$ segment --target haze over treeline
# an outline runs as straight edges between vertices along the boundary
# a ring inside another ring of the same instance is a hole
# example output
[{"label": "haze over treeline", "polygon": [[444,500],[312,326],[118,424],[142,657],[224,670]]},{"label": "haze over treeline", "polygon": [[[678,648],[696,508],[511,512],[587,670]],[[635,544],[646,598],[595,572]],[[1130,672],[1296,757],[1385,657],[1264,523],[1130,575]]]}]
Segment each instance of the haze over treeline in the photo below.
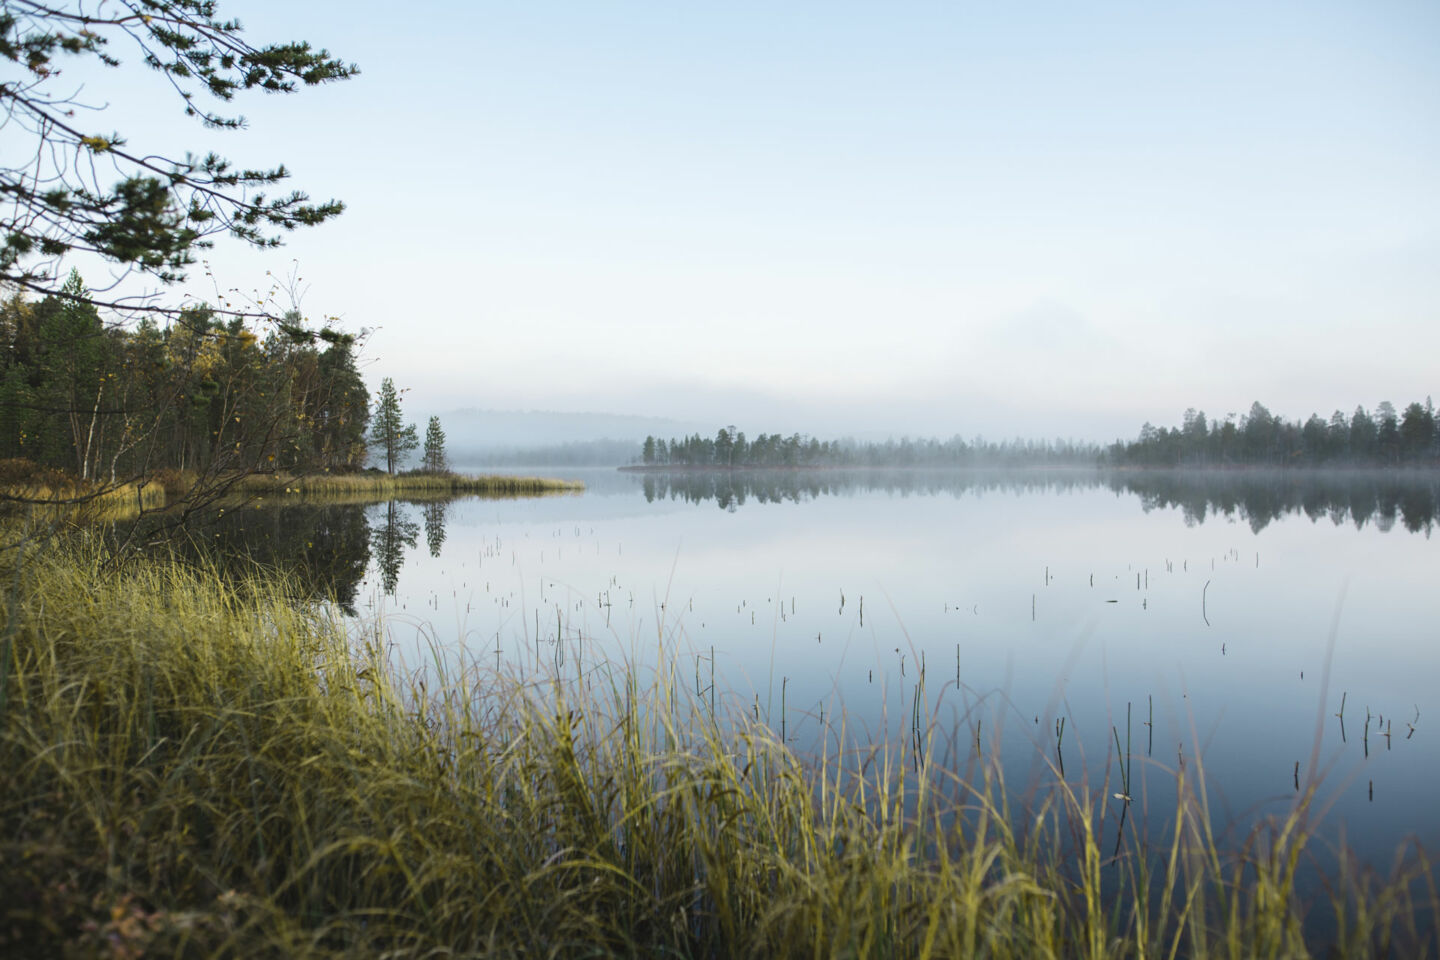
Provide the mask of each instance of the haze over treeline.
[{"label": "haze over treeline", "polygon": [[1440,463],[1440,427],[1429,399],[1409,403],[1400,413],[1390,401],[1381,402],[1372,413],[1359,405],[1349,416],[1337,409],[1328,420],[1313,413],[1303,421],[1277,416],[1257,400],[1243,417],[1232,415],[1214,423],[1201,410],[1187,409],[1180,427],[1166,428],[1144,423],[1136,441],[1118,441],[1106,448],[1083,441],[1018,439],[995,442],[981,438],[913,439],[861,442],[852,439],[822,440],[800,434],[761,434],[751,439],[731,425],[720,429],[713,438],[696,434],[668,440],[647,435],[638,460],[646,466],[714,467],[1027,466],[1098,464],[1108,466],[1182,467],[1275,466],[1432,466]]},{"label": "haze over treeline", "polygon": [[967,441],[957,436],[947,440],[903,438],[881,442],[863,442],[852,439],[822,440],[797,433],[786,436],[762,433],[751,439],[731,425],[718,430],[714,438],[694,435],[666,440],[648,436],[642,446],[639,460],[642,465],[723,468],[749,467],[990,466],[1093,464],[1101,449],[1096,445],[1063,440],[1012,440],[992,442],[979,438]]}]

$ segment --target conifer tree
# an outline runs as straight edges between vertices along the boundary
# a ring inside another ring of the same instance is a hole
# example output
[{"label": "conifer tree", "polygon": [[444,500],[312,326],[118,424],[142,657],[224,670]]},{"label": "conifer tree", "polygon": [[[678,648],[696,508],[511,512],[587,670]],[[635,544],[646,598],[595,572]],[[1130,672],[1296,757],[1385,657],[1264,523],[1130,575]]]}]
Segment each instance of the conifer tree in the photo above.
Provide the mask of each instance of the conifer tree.
[{"label": "conifer tree", "polygon": [[[94,255],[118,270],[133,270],[165,285],[179,281],[216,234],[259,248],[278,246],[282,232],[327,221],[344,209],[338,201],[312,202],[305,193],[276,191],[290,175],[283,165],[243,169],[204,149],[169,158],[94,123],[67,66],[121,68],[123,60],[156,71],[152,99],[129,116],[155,111],[164,98],[209,130],[242,131],[246,121],[226,108],[237,95],[253,89],[270,94],[346,79],[357,69],[302,41],[252,46],[237,20],[216,17],[216,0],[151,0],[97,4],[76,0],[0,0],[0,61],[5,67],[0,99],[9,150],[0,163],[0,193],[7,197],[0,219],[0,283],[42,295],[62,294],[65,258],[76,251]],[[180,318],[180,309],[157,304],[106,303],[83,291],[78,302]],[[129,95],[143,87],[123,80],[108,89]]]},{"label": "conifer tree", "polygon": [[445,435],[438,416],[432,415],[429,420],[424,441],[423,460],[423,469],[430,473],[444,473],[448,468],[448,464],[445,449]]},{"label": "conifer tree", "polygon": [[384,456],[387,473],[393,474],[407,454],[418,448],[419,441],[415,424],[404,424],[400,406],[399,393],[396,389],[392,379],[387,377],[382,380],[379,397],[371,422],[370,447],[379,449]]}]

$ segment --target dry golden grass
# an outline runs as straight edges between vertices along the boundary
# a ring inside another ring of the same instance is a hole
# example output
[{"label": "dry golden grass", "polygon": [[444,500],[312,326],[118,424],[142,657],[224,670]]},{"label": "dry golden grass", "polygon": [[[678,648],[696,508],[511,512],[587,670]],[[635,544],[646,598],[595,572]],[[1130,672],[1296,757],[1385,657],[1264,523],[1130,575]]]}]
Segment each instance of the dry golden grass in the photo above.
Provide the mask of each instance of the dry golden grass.
[{"label": "dry golden grass", "polygon": [[141,511],[162,508],[166,502],[166,492],[160,483],[128,481],[118,482],[78,481],[60,472],[38,467],[24,460],[0,460],[0,505],[7,504],[16,509],[36,512],[52,520],[69,521],[97,519],[106,520],[121,520],[138,515]]},{"label": "dry golden grass", "polygon": [[[396,497],[415,498],[432,498],[475,495],[505,497],[579,493],[585,488],[582,482],[552,478],[412,472],[392,475],[368,471],[353,473],[321,473],[297,475],[286,473],[258,473],[206,479],[205,485],[237,494],[269,496],[304,496],[346,501],[365,502]],[[202,479],[192,472],[165,471],[158,479],[173,496],[182,496],[196,487]]]},{"label": "dry golden grass", "polygon": [[582,492],[583,483],[558,479],[501,475],[472,476],[449,473],[413,473],[389,474],[365,472],[345,474],[314,474],[297,477],[277,474],[253,474],[242,479],[239,485],[242,490],[330,497],[360,495],[374,497],[414,494],[515,496]]}]

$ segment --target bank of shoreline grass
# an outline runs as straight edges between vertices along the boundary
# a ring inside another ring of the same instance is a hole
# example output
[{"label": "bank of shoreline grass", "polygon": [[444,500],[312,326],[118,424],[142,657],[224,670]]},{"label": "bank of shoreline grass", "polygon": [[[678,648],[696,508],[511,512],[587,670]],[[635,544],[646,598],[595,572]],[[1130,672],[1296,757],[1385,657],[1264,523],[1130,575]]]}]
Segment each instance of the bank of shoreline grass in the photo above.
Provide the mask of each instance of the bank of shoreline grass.
[{"label": "bank of shoreline grass", "polygon": [[60,472],[38,467],[25,461],[0,461],[0,504],[9,503],[33,515],[38,508],[54,519],[116,521],[186,501],[199,489],[208,501],[218,494],[229,504],[243,498],[296,497],[348,503],[400,498],[423,500],[472,496],[505,498],[575,494],[585,490],[581,481],[532,476],[474,475],[414,471],[392,474],[371,471],[315,474],[259,473],[203,478],[191,472],[165,471],[144,480],[111,483],[75,480]]},{"label": "bank of shoreline grass", "polygon": [[8,956],[333,956],[1042,957],[1305,956],[1304,911],[1333,911],[1335,956],[1434,955],[1435,875],[1421,854],[1384,877],[1347,865],[1328,900],[1305,904],[1294,892],[1307,840],[1305,807],[1234,849],[1219,849],[1188,773],[1178,773],[1178,804],[1169,836],[1112,860],[1097,831],[1114,820],[1114,800],[1064,787],[1026,801],[1006,794],[996,767],[983,766],[963,781],[900,747],[869,754],[860,773],[829,756],[802,761],[743,710],[713,716],[705,696],[621,664],[585,663],[583,677],[518,677],[440,658],[422,678],[394,674],[378,637],[351,639],[323,609],[292,605],[281,585],[261,571],[244,584],[157,559],[107,566],[98,546],[82,540],[0,552],[8,614],[0,659],[0,954]]},{"label": "bank of shoreline grass", "polygon": [[578,493],[585,489],[581,481],[550,478],[503,475],[468,475],[452,473],[409,472],[390,474],[366,471],[346,474],[313,474],[297,476],[282,474],[251,474],[239,479],[235,489],[245,492],[300,495],[324,497],[347,496],[389,497],[409,495],[447,495],[518,496]]},{"label": "bank of shoreline grass", "polygon": [[24,459],[0,460],[0,504],[10,505],[18,512],[58,519],[78,514],[99,519],[114,519],[165,506],[165,493],[159,484],[133,481],[101,481],[79,480],[61,471],[40,467]]}]

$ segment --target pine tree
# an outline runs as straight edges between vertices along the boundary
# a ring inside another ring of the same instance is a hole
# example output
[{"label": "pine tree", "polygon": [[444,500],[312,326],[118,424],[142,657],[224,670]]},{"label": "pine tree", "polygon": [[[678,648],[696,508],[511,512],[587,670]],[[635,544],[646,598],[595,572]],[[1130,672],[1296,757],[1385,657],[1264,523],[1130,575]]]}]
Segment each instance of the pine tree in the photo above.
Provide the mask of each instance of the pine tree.
[{"label": "pine tree", "polygon": [[430,416],[424,441],[423,462],[423,470],[430,473],[444,473],[449,469],[445,449],[445,435],[438,416]]},{"label": "pine tree", "polygon": [[[6,116],[7,157],[0,160],[0,193],[6,197],[0,216],[0,283],[44,295],[62,293],[63,259],[73,251],[99,258],[110,269],[133,270],[163,285],[179,282],[216,235],[227,235],[242,245],[265,249],[278,245],[284,232],[330,220],[344,209],[337,200],[314,202],[303,192],[282,189],[289,174],[284,166],[239,167],[204,148],[168,157],[95,124],[88,108],[77,117],[75,107],[82,102],[70,73],[120,67],[127,53],[133,58],[127,70],[137,76],[151,69],[162,75],[148,95],[143,85],[123,79],[106,88],[135,99],[126,116],[151,114],[167,103],[207,128],[205,143],[218,131],[241,131],[247,125],[228,105],[247,91],[283,95],[304,87],[344,80],[357,72],[355,67],[299,41],[254,45],[242,36],[239,21],[216,18],[213,0],[149,0],[109,4],[68,0],[40,3],[6,1],[0,4],[0,62],[5,63],[5,82],[0,83],[0,112]],[[182,308],[148,303],[143,312],[177,319]],[[102,306],[92,293],[84,290],[72,302]],[[124,311],[124,300],[108,305]]]},{"label": "pine tree", "polygon": [[383,379],[371,424],[370,446],[381,450],[384,456],[387,472],[393,474],[406,455],[419,447],[419,441],[415,424],[404,424],[400,406],[399,396],[392,379],[387,377]]}]

